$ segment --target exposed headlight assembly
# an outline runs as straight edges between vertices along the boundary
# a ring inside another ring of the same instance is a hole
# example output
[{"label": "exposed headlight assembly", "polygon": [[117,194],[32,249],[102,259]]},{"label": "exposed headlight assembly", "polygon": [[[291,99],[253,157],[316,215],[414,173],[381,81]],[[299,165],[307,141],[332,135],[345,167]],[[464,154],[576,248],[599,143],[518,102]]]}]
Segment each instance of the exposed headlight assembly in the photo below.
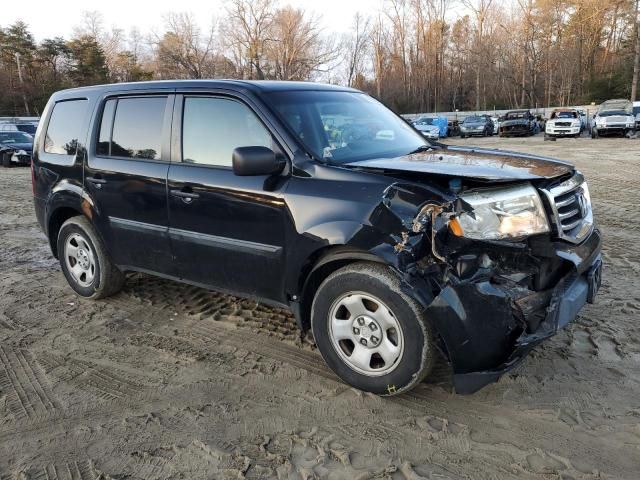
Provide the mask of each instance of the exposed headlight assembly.
[{"label": "exposed headlight assembly", "polygon": [[473,208],[473,213],[463,213],[450,222],[451,231],[457,235],[480,240],[495,240],[519,238],[550,231],[549,224],[540,198],[534,187],[528,184],[500,189],[487,190],[464,194],[461,198]]}]

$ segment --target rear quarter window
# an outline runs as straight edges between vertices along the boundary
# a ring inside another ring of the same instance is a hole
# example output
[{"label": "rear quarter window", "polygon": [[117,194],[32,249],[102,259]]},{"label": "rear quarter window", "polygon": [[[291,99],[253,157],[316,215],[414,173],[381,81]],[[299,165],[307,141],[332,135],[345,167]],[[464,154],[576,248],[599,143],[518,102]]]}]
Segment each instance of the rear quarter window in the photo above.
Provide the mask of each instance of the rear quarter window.
[{"label": "rear quarter window", "polygon": [[75,155],[78,145],[81,132],[88,106],[88,101],[85,99],[61,101],[55,104],[48,124],[44,142],[44,151],[47,153],[65,155]]}]

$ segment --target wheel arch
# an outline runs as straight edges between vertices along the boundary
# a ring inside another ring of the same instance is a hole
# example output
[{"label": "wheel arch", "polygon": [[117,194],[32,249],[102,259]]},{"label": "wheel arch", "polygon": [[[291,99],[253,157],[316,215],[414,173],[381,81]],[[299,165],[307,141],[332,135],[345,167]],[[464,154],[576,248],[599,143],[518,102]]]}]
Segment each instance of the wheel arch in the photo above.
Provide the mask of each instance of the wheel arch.
[{"label": "wheel arch", "polygon": [[71,206],[60,206],[52,211],[47,221],[47,232],[50,248],[55,258],[58,258],[57,245],[58,235],[61,228],[65,221],[66,221],[70,218],[77,216],[84,216],[83,212],[79,209]]},{"label": "wheel arch", "polygon": [[369,262],[389,265],[384,259],[368,251],[344,245],[331,245],[315,251],[306,262],[307,267],[302,271],[299,281],[299,289],[300,295],[293,310],[300,329],[303,333],[310,329],[310,318],[311,306],[316,292],[321,283],[330,275],[337,270],[347,265],[358,262]]},{"label": "wheel arch", "polygon": [[52,190],[46,201],[45,214],[45,234],[47,235],[53,255],[57,258],[57,239],[60,228],[65,221],[74,216],[85,216],[93,225],[93,220],[98,213],[95,208],[95,204],[93,200],[79,182],[75,180],[62,180]]}]

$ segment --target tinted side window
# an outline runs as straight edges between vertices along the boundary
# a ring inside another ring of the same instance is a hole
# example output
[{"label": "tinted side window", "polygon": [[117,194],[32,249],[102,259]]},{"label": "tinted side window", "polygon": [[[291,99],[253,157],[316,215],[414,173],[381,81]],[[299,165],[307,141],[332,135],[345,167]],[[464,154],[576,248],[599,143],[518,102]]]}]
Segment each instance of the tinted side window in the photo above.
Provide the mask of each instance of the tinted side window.
[{"label": "tinted side window", "polygon": [[272,136],[250,109],[242,103],[233,100],[218,98],[198,98],[194,97],[184,99],[182,150],[183,149],[183,162],[224,166],[232,166],[232,153],[235,148],[243,146],[265,146],[273,149]]},{"label": "tinted side window", "polygon": [[77,148],[82,127],[88,104],[88,100],[70,100],[68,101],[62,101],[55,104],[50,118],[45,137],[44,148],[45,152],[54,154],[75,155]]},{"label": "tinted side window", "polygon": [[[121,157],[153,159],[160,159],[162,140],[162,134],[166,101],[166,97],[141,97],[137,98],[121,98],[117,101],[110,148],[110,156]],[[99,143],[105,140],[101,131]]]}]

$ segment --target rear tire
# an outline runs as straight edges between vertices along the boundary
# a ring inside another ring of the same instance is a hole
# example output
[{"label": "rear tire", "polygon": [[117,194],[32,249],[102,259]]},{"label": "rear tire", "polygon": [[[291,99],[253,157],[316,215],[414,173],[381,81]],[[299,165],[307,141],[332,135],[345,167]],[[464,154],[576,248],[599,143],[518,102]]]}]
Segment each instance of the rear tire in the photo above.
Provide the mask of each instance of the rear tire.
[{"label": "rear tire", "polygon": [[434,334],[429,324],[423,316],[419,304],[401,290],[399,279],[388,266],[370,263],[356,263],[342,268],[330,275],[319,287],[313,301],[311,313],[311,327],[317,345],[328,366],[345,382],[361,390],[385,396],[395,395],[411,389],[419,383],[431,372],[437,355],[434,344]]},{"label": "rear tire", "polygon": [[6,153],[3,153],[1,157],[2,161],[2,166],[5,168],[9,168],[11,167],[10,154]]},{"label": "rear tire", "polygon": [[98,236],[90,222],[84,216],[76,216],[67,220],[60,229],[57,241],[57,252],[63,273],[69,284],[77,294],[85,298],[96,299],[104,298],[114,294],[121,290],[124,284],[125,276],[111,261],[101,240]]}]

